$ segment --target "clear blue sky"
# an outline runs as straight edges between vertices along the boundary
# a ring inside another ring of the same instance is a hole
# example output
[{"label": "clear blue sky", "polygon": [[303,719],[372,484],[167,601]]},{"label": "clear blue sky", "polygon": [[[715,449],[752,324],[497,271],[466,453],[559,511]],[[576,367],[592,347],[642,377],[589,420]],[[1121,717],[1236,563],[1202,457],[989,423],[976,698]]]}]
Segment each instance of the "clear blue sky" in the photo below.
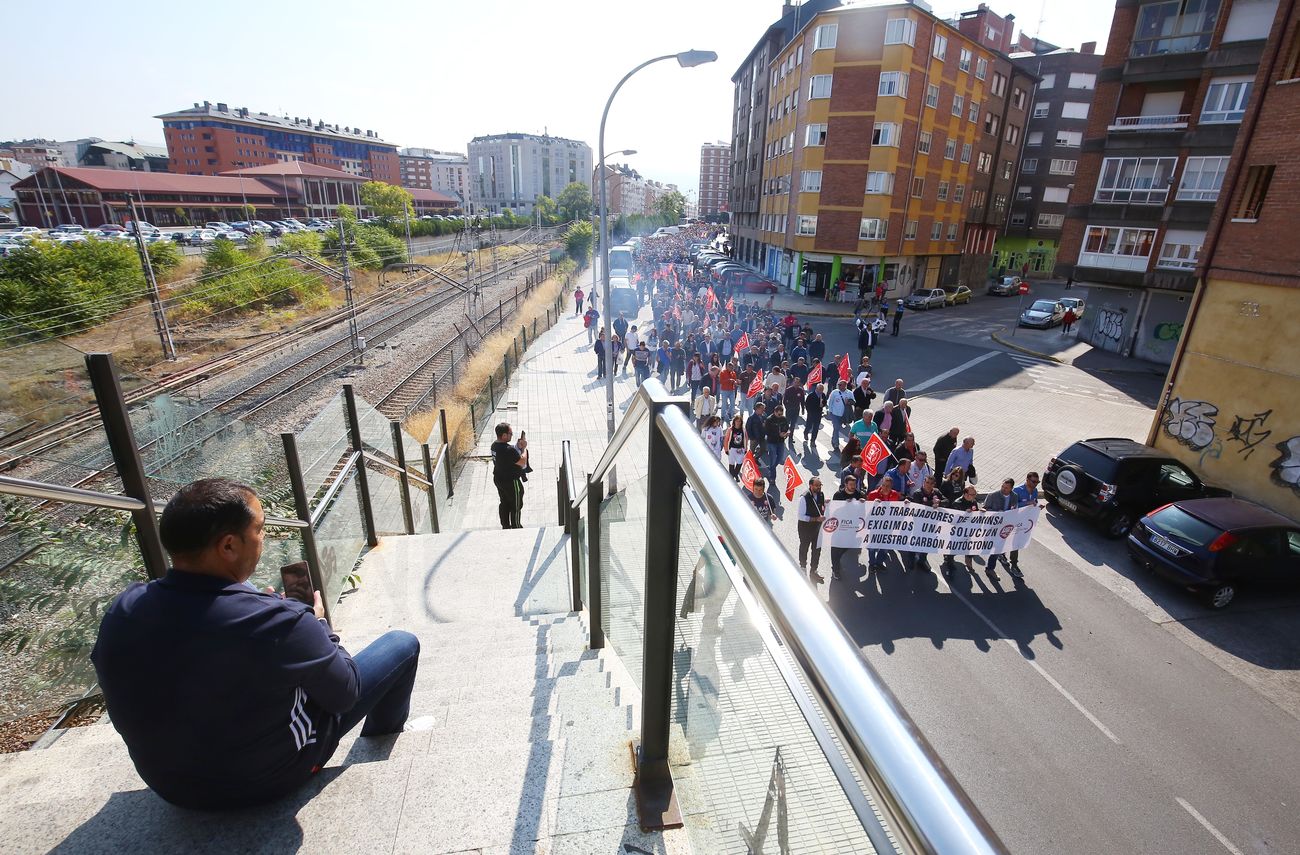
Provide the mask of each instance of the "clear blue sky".
[{"label": "clear blue sky", "polygon": [[[718,63],[688,70],[666,61],[633,77],[617,98],[607,127],[607,148],[639,150],[630,161],[644,176],[695,189],[700,143],[730,138],[731,76],[763,30],[780,15],[781,0],[662,0],[632,3],[625,0],[473,0],[464,3],[320,0],[316,2],[105,3],[100,0],[71,0],[56,6],[27,2],[9,2],[4,15],[9,78],[0,112],[0,139],[36,137],[67,139],[90,136],[161,144],[161,123],[153,117],[204,100],[372,129],[396,144],[461,151],[475,135],[511,131],[548,132],[596,144],[601,110],[611,88],[626,71],[648,57],[694,48],[718,52]],[[1044,38],[1069,48],[1094,39],[1104,46],[1114,6],[1105,0],[987,0],[998,14],[1014,13],[1023,28]],[[935,0],[935,13],[949,17],[975,8],[979,1]]]}]

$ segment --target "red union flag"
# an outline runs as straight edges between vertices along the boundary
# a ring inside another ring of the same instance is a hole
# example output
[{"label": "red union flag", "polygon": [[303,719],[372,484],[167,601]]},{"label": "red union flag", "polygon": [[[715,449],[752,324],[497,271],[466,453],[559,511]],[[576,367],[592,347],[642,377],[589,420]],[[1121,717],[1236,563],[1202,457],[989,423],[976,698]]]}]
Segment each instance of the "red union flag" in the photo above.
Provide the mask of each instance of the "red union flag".
[{"label": "red union flag", "polygon": [[793,501],[795,490],[804,483],[791,456],[787,455],[784,465],[784,471],[786,479],[786,487],[784,493],[788,501]]},{"label": "red union flag", "polygon": [[840,379],[847,383],[851,383],[852,379],[852,371],[848,355],[847,353],[842,356],[838,366]]},{"label": "red union flag", "polygon": [[741,351],[750,348],[751,345],[746,331],[736,343],[734,349],[737,351]]},{"label": "red union flag", "polygon": [[764,388],[763,373],[760,368],[746,392],[746,398],[753,398],[762,392]]},{"label": "red union flag", "polygon": [[752,490],[755,479],[761,477],[761,473],[757,463],[751,452],[747,451],[741,467],[740,473],[741,481],[746,490]]},{"label": "red union flag", "polygon": [[861,453],[861,457],[866,471],[873,474],[877,473],[880,462],[892,455],[889,449],[879,434],[872,434]]},{"label": "red union flag", "polygon": [[819,361],[813,368],[808,375],[807,380],[807,384],[811,386],[816,384],[822,382],[823,376],[822,366]]},{"label": "red union flag", "polygon": [[712,287],[709,287],[705,296],[707,308],[711,310],[717,305],[718,299]]},{"label": "red union flag", "polygon": [[734,314],[736,310],[733,298],[729,296],[727,303],[725,304],[725,308],[728,313]]}]

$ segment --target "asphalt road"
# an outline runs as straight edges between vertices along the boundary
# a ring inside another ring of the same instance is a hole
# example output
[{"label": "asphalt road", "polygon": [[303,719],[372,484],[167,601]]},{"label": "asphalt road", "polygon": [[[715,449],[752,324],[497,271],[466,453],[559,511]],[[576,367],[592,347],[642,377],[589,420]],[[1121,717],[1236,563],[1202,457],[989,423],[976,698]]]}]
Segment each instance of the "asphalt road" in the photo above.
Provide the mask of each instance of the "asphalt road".
[{"label": "asphalt road", "polygon": [[[1122,547],[1082,521],[1051,509],[1038,539],[1021,555],[1026,578],[1019,584],[958,570],[949,582],[934,574],[905,574],[897,563],[883,573],[856,572],[821,588],[822,595],[1013,852],[1130,853],[1300,852],[1300,781],[1300,592],[1252,591],[1222,614],[1133,566]],[[1163,379],[1160,372],[1093,370],[1085,353],[1074,368],[1007,350],[989,339],[989,332],[1015,323],[1017,300],[979,296],[968,306],[905,314],[900,337],[885,336],[872,355],[878,392],[901,376],[910,389],[926,386],[914,399],[918,442],[927,450],[951,422],[977,437],[977,462],[986,464],[982,491],[1005,475],[1020,476],[1075,440],[1092,435],[1144,436]],[[850,350],[856,365],[856,336],[850,320],[813,317],[831,353]],[[1047,352],[1082,353],[1057,330],[1018,330],[1015,343]],[[822,446],[798,446],[794,456],[804,471],[833,474],[839,460]],[[793,541],[793,513],[776,526],[787,544]],[[1049,295],[1060,286],[1036,287]]]}]

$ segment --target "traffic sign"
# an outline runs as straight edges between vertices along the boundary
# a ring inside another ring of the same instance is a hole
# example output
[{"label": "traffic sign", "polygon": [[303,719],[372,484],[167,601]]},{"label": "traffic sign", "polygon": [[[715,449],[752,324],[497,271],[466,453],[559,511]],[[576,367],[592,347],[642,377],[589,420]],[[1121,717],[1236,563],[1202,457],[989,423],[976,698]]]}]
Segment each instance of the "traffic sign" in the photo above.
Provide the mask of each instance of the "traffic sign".
[{"label": "traffic sign", "polygon": [[1018,291],[1020,295],[1024,295],[1029,293],[1030,288],[1028,283],[1022,281],[1019,285]]}]

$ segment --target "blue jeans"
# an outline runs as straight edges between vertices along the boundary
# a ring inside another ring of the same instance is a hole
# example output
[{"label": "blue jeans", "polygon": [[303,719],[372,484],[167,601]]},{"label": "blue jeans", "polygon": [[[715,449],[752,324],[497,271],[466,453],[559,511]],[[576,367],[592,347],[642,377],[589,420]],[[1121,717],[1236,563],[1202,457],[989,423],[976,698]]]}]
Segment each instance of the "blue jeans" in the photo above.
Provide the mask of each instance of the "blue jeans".
[{"label": "blue jeans", "polygon": [[839,435],[844,426],[844,417],[832,414],[828,417],[832,427],[831,438],[831,444],[832,448],[838,448],[839,444]]},{"label": "blue jeans", "polygon": [[784,441],[780,442],[772,442],[768,441],[768,462],[771,473],[770,478],[775,479],[778,468],[782,466],[785,460],[786,454],[786,446]]},{"label": "blue jeans", "polygon": [[721,394],[722,398],[722,416],[725,422],[730,422],[730,420],[735,413],[737,390],[723,390]]},{"label": "blue jeans", "polygon": [[341,716],[340,735],[349,732],[364,718],[365,722],[360,734],[364,737],[400,733],[409,714],[410,698],[416,675],[420,645],[417,637],[405,631],[393,630],[384,634],[353,657],[358,672],[360,692],[356,705]]}]

